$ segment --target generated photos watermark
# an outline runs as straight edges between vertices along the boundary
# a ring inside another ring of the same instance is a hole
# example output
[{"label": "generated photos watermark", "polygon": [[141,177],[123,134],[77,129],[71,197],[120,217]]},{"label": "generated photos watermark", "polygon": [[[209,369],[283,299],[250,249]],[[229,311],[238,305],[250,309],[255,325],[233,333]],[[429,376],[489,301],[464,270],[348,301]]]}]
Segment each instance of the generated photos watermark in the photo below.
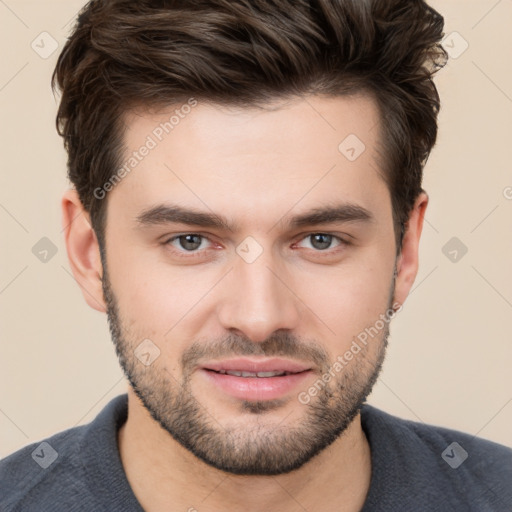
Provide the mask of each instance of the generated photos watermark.
[{"label": "generated photos watermark", "polygon": [[353,340],[350,348],[341,355],[338,355],[335,361],[326,372],[309,387],[307,391],[303,391],[298,394],[298,398],[299,402],[305,405],[310,403],[312,397],[317,395],[319,391],[325,388],[326,384],[346,367],[362,349],[361,345],[366,346],[369,340],[377,336],[394,317],[402,310],[403,306],[399,303],[395,302],[392,307],[388,309],[385,313],[381,314],[372,326],[366,328],[357,335]]},{"label": "generated photos watermark", "polygon": [[193,107],[197,106],[198,102],[193,96],[184,104],[179,108],[175,109],[174,113],[169,117],[168,121],[163,122],[156,126],[146,138],[145,142],[136,150],[132,154],[114,174],[100,187],[94,189],[93,194],[96,199],[101,200],[134,169],[135,169],[144,158],[149,155],[152,150],[156,148],[161,141],[178,126],[181,121],[190,113]]}]

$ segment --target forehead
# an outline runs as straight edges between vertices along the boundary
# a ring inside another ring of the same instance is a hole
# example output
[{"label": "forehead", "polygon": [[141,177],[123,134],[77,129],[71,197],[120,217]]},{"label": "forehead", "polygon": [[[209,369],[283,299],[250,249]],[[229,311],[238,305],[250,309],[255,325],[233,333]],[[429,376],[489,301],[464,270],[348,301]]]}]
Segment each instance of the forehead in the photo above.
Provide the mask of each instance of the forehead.
[{"label": "forehead", "polygon": [[230,107],[196,101],[176,105],[154,112],[140,110],[126,115],[125,124],[123,164],[127,172],[111,193],[110,200],[133,214],[154,204],[168,202],[214,211],[218,208],[225,212],[231,208],[234,217],[288,210],[295,204],[311,208],[322,202],[334,203],[343,200],[357,202],[370,209],[377,198],[388,193],[381,172],[378,108],[372,97],[364,95],[331,98],[312,96],[275,103],[264,108]]},{"label": "forehead", "polygon": [[[338,157],[339,145],[350,134],[355,142],[356,137],[371,149],[377,143],[380,123],[376,101],[368,93],[341,97],[309,96],[278,101],[259,107],[241,107],[221,105],[192,99],[155,111],[141,109],[132,110],[125,115],[125,125],[124,144],[128,151],[136,149],[148,136],[159,146],[173,146],[174,139],[186,139],[219,157],[231,156],[239,152],[248,153],[271,149],[272,153],[287,152],[289,157],[300,146],[300,157],[311,156],[318,158],[320,152]],[[202,154],[190,150],[186,155],[188,160],[193,157],[200,159]]]}]

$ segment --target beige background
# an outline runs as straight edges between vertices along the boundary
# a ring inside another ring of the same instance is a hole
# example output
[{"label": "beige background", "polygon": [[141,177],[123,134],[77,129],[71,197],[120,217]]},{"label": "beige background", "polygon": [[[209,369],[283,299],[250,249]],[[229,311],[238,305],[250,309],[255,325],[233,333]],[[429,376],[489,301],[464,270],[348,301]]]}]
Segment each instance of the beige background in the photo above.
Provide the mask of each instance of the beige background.
[{"label": "beige background", "polygon": [[[446,35],[456,31],[469,45],[466,51],[452,59],[436,79],[442,99],[439,140],[426,167],[424,186],[429,193],[430,201],[421,247],[421,266],[416,284],[400,315],[392,323],[389,353],[383,371],[369,402],[399,416],[450,427],[512,446],[512,335],[512,167],[510,155],[512,132],[512,75],[510,61],[512,46],[512,0],[435,0],[430,3],[446,17]],[[6,0],[0,2],[2,64],[0,68],[1,150],[0,222],[2,231],[0,282],[1,355],[0,360],[0,457],[30,442],[34,442],[57,431],[92,420],[109,399],[125,391],[126,385],[117,363],[105,317],[87,307],[69,270],[61,229],[59,197],[67,186],[65,175],[65,152],[53,126],[57,106],[49,85],[54,64],[82,1],[36,1]],[[56,245],[57,254],[44,264],[36,258],[31,249],[44,236]],[[441,250],[455,236],[469,249],[455,264]],[[45,60],[30,45],[35,40],[39,52],[51,50],[49,36],[38,36],[47,31],[60,47]],[[446,39],[454,56],[464,48],[462,38],[456,36]]]}]

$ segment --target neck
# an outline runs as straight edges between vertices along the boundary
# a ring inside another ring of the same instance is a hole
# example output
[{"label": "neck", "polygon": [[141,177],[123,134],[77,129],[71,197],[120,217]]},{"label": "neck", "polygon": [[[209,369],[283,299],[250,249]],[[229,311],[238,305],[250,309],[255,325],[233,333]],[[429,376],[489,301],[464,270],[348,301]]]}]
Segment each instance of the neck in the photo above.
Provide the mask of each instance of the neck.
[{"label": "neck", "polygon": [[285,512],[303,509],[313,512],[320,511],[356,512],[361,510],[370,486],[371,472],[371,455],[369,445],[361,425],[360,414],[356,416],[344,433],[332,444],[300,468],[289,473],[275,476],[251,476],[230,474],[207,465],[183,447],[155,421],[130,389],[128,395],[128,419],[119,431],[118,441],[121,459],[127,478],[136,497],[146,512],[168,511],[171,503],[173,510],[208,512],[244,510],[248,512],[275,510]]}]

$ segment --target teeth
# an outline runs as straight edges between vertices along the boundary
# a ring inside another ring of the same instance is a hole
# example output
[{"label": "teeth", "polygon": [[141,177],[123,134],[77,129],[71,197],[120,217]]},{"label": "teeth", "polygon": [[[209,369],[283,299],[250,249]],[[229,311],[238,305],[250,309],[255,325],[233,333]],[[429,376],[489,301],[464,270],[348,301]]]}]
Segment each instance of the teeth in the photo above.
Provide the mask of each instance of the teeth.
[{"label": "teeth", "polygon": [[271,377],[279,375],[284,375],[287,373],[285,372],[275,372],[269,371],[271,372],[258,372],[257,375],[259,377]]},{"label": "teeth", "polygon": [[291,373],[289,372],[278,371],[258,372],[234,371],[228,370],[230,371],[220,370],[219,373],[224,374],[241,377],[257,377],[261,378],[278,376],[287,375]]}]

